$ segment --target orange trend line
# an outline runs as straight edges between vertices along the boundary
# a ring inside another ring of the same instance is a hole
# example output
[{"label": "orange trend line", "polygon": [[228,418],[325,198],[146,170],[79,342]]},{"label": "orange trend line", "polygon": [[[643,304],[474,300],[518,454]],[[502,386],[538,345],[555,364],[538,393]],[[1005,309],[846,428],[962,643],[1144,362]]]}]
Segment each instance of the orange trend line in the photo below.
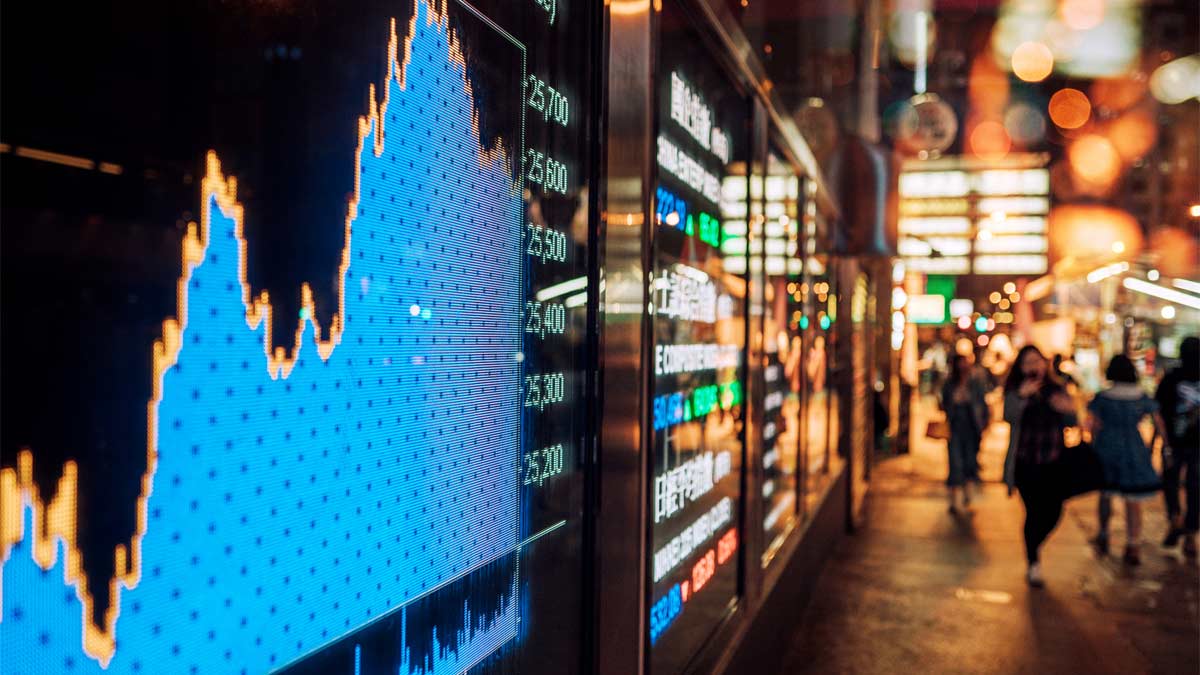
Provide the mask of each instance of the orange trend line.
[{"label": "orange trend line", "polygon": [[[479,139],[479,119],[461,45],[449,28],[448,15],[437,0],[414,0],[408,34],[401,43],[392,19],[387,54],[389,72],[384,84],[382,101],[376,99],[375,84],[369,85],[368,113],[358,118],[358,137],[354,158],[354,188],[344,221],[344,243],[337,277],[338,307],[331,319],[328,337],[323,340],[312,291],[306,282],[301,287],[302,313],[297,325],[290,357],[283,346],[272,347],[272,306],[265,290],[253,299],[247,276],[246,243],[243,233],[243,205],[236,199],[237,179],[223,175],[215,150],[207,152],[205,176],[201,185],[201,223],[190,222],[182,243],[182,273],[177,283],[177,317],[163,320],[162,337],[153,344],[152,396],[147,405],[146,467],[136,505],[136,530],[130,541],[114,547],[114,575],[109,581],[109,602],[100,627],[93,620],[95,602],[88,584],[78,540],[78,463],[67,460],[50,504],[44,504],[32,476],[33,460],[29,447],[20,451],[16,468],[0,469],[0,571],[9,558],[12,546],[24,538],[24,504],[33,510],[33,560],[47,571],[56,564],[57,550],[53,540],[59,537],[65,550],[64,585],[73,586],[82,605],[83,651],[106,668],[115,652],[116,623],[120,613],[120,587],[135,589],[141,578],[141,543],[147,529],[148,507],[157,464],[158,408],[163,396],[163,376],[178,360],[187,319],[188,289],[193,269],[204,260],[210,234],[211,202],[215,198],[223,213],[233,217],[239,245],[239,276],[248,327],[253,330],[265,321],[264,350],[271,379],[287,378],[294,368],[307,322],[313,325],[315,346],[322,360],[327,360],[341,341],[345,306],[344,281],[350,265],[351,224],[357,216],[360,194],[361,154],[373,128],[377,129],[373,151],[378,158],[383,153],[386,112],[390,99],[393,75],[403,91],[412,42],[416,34],[419,3],[424,1],[429,10],[425,24],[447,33],[449,62],[460,65],[465,94],[472,100],[472,132]],[[506,164],[510,153],[502,141],[491,149],[477,148],[482,165]],[[0,611],[4,602],[0,585]]]}]

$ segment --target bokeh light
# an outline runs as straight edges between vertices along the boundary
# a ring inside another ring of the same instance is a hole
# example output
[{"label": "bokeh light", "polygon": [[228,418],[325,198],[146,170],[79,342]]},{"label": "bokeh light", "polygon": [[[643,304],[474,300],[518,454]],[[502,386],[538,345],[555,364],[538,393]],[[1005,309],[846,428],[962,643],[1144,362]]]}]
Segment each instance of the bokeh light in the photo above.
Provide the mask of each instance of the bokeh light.
[{"label": "bokeh light", "polygon": [[1136,255],[1142,247],[1142,229],[1135,219],[1125,211],[1107,206],[1076,204],[1056,206],[1050,213],[1048,227],[1050,241],[1051,257],[1060,259],[1067,256],[1085,260],[1089,258],[1112,259],[1112,245],[1116,242],[1122,242],[1131,256]]},{"label": "bokeh light", "polygon": [[1010,84],[1008,75],[1000,69],[994,60],[989,55],[983,54],[973,60],[968,80],[968,97],[972,109],[980,114],[991,116],[1000,114],[1008,103],[1010,94]]},{"label": "bokeh light", "polygon": [[1141,158],[1154,146],[1157,140],[1158,130],[1152,113],[1147,108],[1139,108],[1125,113],[1112,122],[1108,127],[1107,135],[1124,161],[1128,163]]},{"label": "bokeh light", "polygon": [[[1021,46],[1035,40],[1046,48],[1053,56],[1052,68],[1063,75],[1081,78],[1111,77],[1127,72],[1138,56],[1142,41],[1141,4],[1124,0],[1083,0],[1081,4],[1066,7],[1065,16],[1055,0],[1002,0],[991,40],[991,51],[998,60],[1006,64]],[[1085,30],[1073,29],[1068,20],[1085,26],[1098,19],[1098,23]],[[1103,14],[1096,17],[1095,2],[1104,2]],[[1043,59],[1039,56],[1033,60],[1041,65]]]},{"label": "bokeh light", "polygon": [[1028,103],[1018,102],[1009,107],[1004,114],[1004,127],[1013,142],[1026,146],[1030,146],[1039,142],[1044,138],[1046,129],[1046,121],[1041,112]]},{"label": "bokeh light", "polygon": [[1200,54],[1195,54],[1166,63],[1156,69],[1150,78],[1149,87],[1153,96],[1162,103],[1175,104],[1181,103],[1191,98],[1200,98]]},{"label": "bokeh light", "polygon": [[1058,91],[1052,96],[1048,106],[1049,114],[1052,121],[1058,126],[1065,129],[1075,129],[1084,125],[1091,116],[1091,105],[1086,95],[1077,89],[1065,88]]},{"label": "bokeh light", "polygon": [[1148,79],[1140,71],[1130,75],[1095,80],[1090,88],[1089,96],[1094,105],[1116,112],[1122,112],[1136,105],[1143,100],[1148,90]]},{"label": "bokeh light", "polygon": [[906,65],[913,67],[921,51],[920,38],[925,38],[924,52],[927,59],[933,54],[936,41],[936,24],[932,11],[917,11],[910,9],[901,9],[892,13],[889,23],[888,36],[894,57]]},{"label": "bokeh light", "polygon": [[1063,21],[1071,30],[1082,31],[1091,29],[1097,26],[1103,21],[1105,13],[1105,0],[1064,0],[1060,7],[1060,13]]},{"label": "bokeh light", "polygon": [[969,357],[973,355],[974,351],[974,347],[970,339],[965,337],[962,337],[957,340],[955,344],[955,353],[965,357]]},{"label": "bokeh light", "polygon": [[1003,125],[998,122],[990,120],[985,120],[975,125],[969,137],[970,150],[977,156],[988,158],[999,158],[1005,156],[1011,148],[1011,140]]},{"label": "bokeh light", "polygon": [[1019,78],[1028,82],[1039,82],[1049,76],[1053,70],[1054,64],[1054,57],[1047,45],[1031,41],[1020,44],[1013,52],[1011,59],[1012,72]]},{"label": "bokeh light", "polygon": [[1072,142],[1067,152],[1069,164],[1075,177],[1093,186],[1103,187],[1113,184],[1121,170],[1121,159],[1114,145],[1106,137],[1095,134],[1087,134]]},{"label": "bokeh light", "polygon": [[1177,227],[1160,227],[1151,235],[1150,248],[1157,257],[1156,266],[1162,275],[1189,278],[1200,262],[1200,255],[1197,250],[1197,242],[1194,236],[1184,229]]}]

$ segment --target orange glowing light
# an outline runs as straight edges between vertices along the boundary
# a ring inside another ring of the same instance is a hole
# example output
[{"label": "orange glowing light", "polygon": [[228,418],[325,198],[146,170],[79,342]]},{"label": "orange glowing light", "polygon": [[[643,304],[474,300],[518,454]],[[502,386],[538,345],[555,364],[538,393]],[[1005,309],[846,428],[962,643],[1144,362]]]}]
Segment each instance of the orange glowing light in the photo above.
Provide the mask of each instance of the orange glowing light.
[{"label": "orange glowing light", "polygon": [[990,120],[977,123],[969,137],[970,148],[974,154],[982,157],[993,158],[1002,157],[1008,153],[1011,147],[1011,140],[1003,124]]},{"label": "orange glowing light", "polygon": [[1014,51],[1011,58],[1011,65],[1013,73],[1019,78],[1028,82],[1039,82],[1049,76],[1053,70],[1054,64],[1053,54],[1047,46],[1039,42],[1030,42],[1021,43]]},{"label": "orange glowing light", "polygon": [[1065,88],[1058,91],[1052,96],[1048,106],[1048,110],[1052,121],[1058,126],[1065,129],[1075,129],[1084,125],[1091,116],[1091,104],[1084,92],[1071,88]]},{"label": "orange glowing light", "polygon": [[990,116],[1000,115],[1009,102],[1010,90],[1009,77],[997,65],[990,55],[985,54],[977,57],[973,60],[968,80],[968,96],[972,109],[983,115]]},{"label": "orange glowing light", "polygon": [[1125,113],[1112,122],[1107,129],[1107,135],[1124,161],[1128,163],[1142,157],[1153,148],[1157,140],[1158,129],[1152,113],[1147,108],[1139,108]]},{"label": "orange glowing light", "polygon": [[1150,245],[1157,258],[1157,266],[1162,275],[1185,278],[1194,278],[1194,271],[1200,263],[1200,254],[1194,234],[1182,227],[1160,227],[1152,234]]},{"label": "orange glowing light", "polygon": [[692,571],[692,586],[693,592],[699,592],[712,577],[715,573],[716,567],[715,551],[711,549],[694,564]]},{"label": "orange glowing light", "polygon": [[1087,134],[1072,142],[1067,152],[1069,164],[1075,176],[1085,182],[1094,186],[1106,186],[1115,181],[1121,171],[1121,161],[1115,146],[1106,137],[1095,134]]},{"label": "orange glowing light", "polygon": [[1059,258],[1070,256],[1080,259],[1091,257],[1109,259],[1113,256],[1112,245],[1119,241],[1125,245],[1127,259],[1137,255],[1142,245],[1142,229],[1131,214],[1119,209],[1096,205],[1064,205],[1055,207],[1049,215],[1048,228],[1052,256]]},{"label": "orange glowing light", "polygon": [[1094,81],[1089,91],[1091,99],[1097,107],[1103,107],[1118,112],[1126,110],[1136,105],[1144,99],[1149,89],[1149,79],[1139,72],[1128,76],[1098,79]]},{"label": "orange glowing light", "polygon": [[717,560],[718,564],[724,564],[728,561],[735,551],[737,547],[737,529],[731,529],[718,541],[717,554]]},{"label": "orange glowing light", "polygon": [[[95,600],[84,572],[83,554],[78,544],[78,464],[68,459],[49,503],[44,502],[33,478],[33,455],[27,447],[20,450],[15,468],[0,469],[0,570],[8,559],[13,545],[24,539],[24,506],[32,510],[32,544],[34,561],[43,569],[50,570],[55,564],[60,541],[65,555],[64,582],[74,588],[81,605],[83,651],[106,668],[115,653],[121,589],[135,589],[142,575],[142,543],[148,520],[147,502],[152,491],[157,464],[158,412],[165,372],[177,363],[186,324],[188,297],[192,270],[204,260],[210,229],[211,201],[215,199],[224,213],[232,215],[240,245],[239,275],[247,325],[253,330],[266,320],[264,343],[269,376],[287,378],[295,365],[306,323],[311,323],[319,358],[327,361],[341,340],[343,329],[345,277],[350,263],[351,223],[358,215],[360,158],[369,134],[376,129],[374,153],[381,156],[393,72],[402,90],[411,54],[411,38],[417,34],[417,13],[414,9],[404,40],[397,37],[395,20],[391,22],[388,56],[389,77],[384,82],[382,99],[377,98],[374,85],[369,86],[367,114],[358,117],[354,191],[344,218],[344,243],[338,275],[338,305],[326,335],[317,321],[313,294],[307,283],[301,286],[302,309],[290,357],[282,345],[272,349],[271,316],[273,308],[265,291],[253,298],[246,276],[246,244],[243,234],[244,215],[242,204],[237,199],[237,178],[224,176],[216,152],[209,150],[206,163],[207,173],[201,184],[201,223],[190,222],[182,243],[182,271],[177,283],[176,317],[163,320],[161,337],[152,348],[152,394],[147,406],[146,472],[141,476],[141,490],[136,502],[136,529],[128,542],[117,544],[113,550],[114,574],[108,581],[109,603],[98,627],[94,621]],[[466,94],[473,96],[461,44],[453,36],[447,41],[450,61],[460,66]],[[510,150],[499,143],[490,151],[479,150],[479,160],[486,165],[496,162],[507,164]],[[430,10],[427,21],[448,33],[448,17],[434,0],[425,0]],[[477,118],[471,119],[475,134],[479,134]]]},{"label": "orange glowing light", "polygon": [[1060,8],[1060,13],[1064,22],[1070,29],[1078,31],[1085,31],[1097,26],[1103,21],[1105,13],[1105,0],[1064,0]]}]

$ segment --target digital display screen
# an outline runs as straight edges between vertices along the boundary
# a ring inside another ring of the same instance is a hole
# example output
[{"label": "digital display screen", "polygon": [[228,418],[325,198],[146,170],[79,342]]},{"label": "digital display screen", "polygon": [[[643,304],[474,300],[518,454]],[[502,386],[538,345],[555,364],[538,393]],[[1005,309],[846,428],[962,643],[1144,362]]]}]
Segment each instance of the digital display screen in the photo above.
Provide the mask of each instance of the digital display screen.
[{"label": "digital display screen", "polygon": [[746,213],[749,101],[733,87],[675,1],[662,3],[658,82],[657,182],[651,287],[653,338],[652,460],[651,535],[649,634],[652,672],[681,672],[737,599],[740,558],[740,488],[744,425],[744,355],[746,324]]},{"label": "digital display screen", "polygon": [[803,286],[799,252],[799,180],[788,163],[773,152],[768,155],[767,172],[762,191],[765,215],[762,229],[761,263],[765,280],[762,318],[764,363],[763,378],[762,469],[763,527],[766,545],[764,564],[769,561],[796,521],[798,509],[797,486],[801,424],[801,387],[803,364],[801,329]]},{"label": "digital display screen", "polygon": [[582,461],[588,436],[587,331],[592,39],[599,12],[561,0],[264,3],[238,0],[81,7],[69,23],[52,7],[29,5],[6,12],[3,30],[3,427],[0,451],[3,671],[17,673],[249,672],[348,673],[569,672],[578,668],[582,630]]}]

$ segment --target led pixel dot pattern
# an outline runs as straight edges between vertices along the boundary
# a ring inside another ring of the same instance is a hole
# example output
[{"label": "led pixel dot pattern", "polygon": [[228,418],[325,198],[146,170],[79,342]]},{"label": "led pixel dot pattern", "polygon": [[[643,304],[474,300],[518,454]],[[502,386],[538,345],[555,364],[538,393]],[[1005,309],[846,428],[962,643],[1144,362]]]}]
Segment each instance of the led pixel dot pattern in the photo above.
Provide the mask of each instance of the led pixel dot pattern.
[{"label": "led pixel dot pattern", "polygon": [[[75,541],[75,466],[69,462],[52,502],[42,505],[32,484],[30,452],[0,478],[4,507],[1,651],[6,673],[83,672],[260,672],[278,668],[390,611],[515,550],[519,539],[520,373],[522,203],[507,158],[520,147],[482,149],[464,62],[444,15],[419,0],[405,35],[391,34],[389,80],[371,96],[371,110],[359,122],[357,193],[344,226],[339,306],[329,328],[317,326],[308,289],[292,353],[271,349],[269,300],[250,297],[235,179],[225,177],[212,153],[201,192],[203,217],[184,241],[177,321],[165,321],[163,339],[155,348],[156,398],[149,406],[149,470],[143,482],[141,534],[118,550],[112,607],[101,627],[90,623],[91,603]],[[430,654],[413,655],[409,670],[459,671],[516,636],[518,601],[497,603],[490,616],[474,616],[467,602],[459,635],[432,635]]]}]

